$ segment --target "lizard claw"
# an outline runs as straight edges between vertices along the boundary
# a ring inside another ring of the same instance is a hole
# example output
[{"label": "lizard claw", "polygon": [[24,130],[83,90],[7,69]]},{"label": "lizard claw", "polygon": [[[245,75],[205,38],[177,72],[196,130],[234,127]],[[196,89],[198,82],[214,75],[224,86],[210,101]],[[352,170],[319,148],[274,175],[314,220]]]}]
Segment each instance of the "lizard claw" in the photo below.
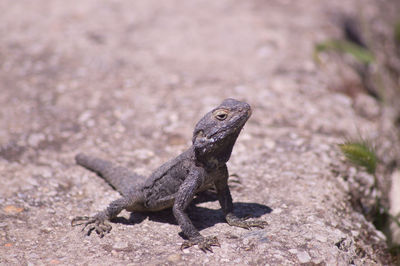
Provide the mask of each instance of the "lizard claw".
[{"label": "lizard claw", "polygon": [[243,228],[248,230],[252,228],[250,227],[256,227],[262,229],[269,224],[265,221],[259,220],[246,221],[249,217],[244,218],[240,218],[235,216],[232,214],[228,214],[226,217],[226,221],[227,221],[229,225]]},{"label": "lizard claw", "polygon": [[220,244],[217,238],[218,237],[205,237],[201,236],[199,237],[193,238],[189,240],[184,241],[182,244],[180,249],[182,250],[198,244],[199,249],[206,253],[208,251],[213,252],[212,247],[212,246],[216,246],[220,247]]},{"label": "lizard claw", "polygon": [[71,222],[71,226],[76,227],[74,226],[85,225],[82,229],[83,232],[87,227],[88,229],[87,234],[90,235],[93,230],[100,236],[100,238],[104,237],[105,233],[109,233],[111,231],[112,227],[112,226],[104,220],[101,216],[97,215],[92,217],[84,216],[79,216],[74,218]]}]

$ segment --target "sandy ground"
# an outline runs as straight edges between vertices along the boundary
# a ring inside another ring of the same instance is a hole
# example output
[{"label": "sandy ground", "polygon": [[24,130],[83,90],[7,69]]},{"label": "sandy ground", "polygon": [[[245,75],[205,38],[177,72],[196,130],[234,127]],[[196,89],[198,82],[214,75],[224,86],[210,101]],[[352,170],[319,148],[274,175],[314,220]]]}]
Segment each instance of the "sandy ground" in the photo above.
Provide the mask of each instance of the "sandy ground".
[{"label": "sandy ground", "polygon": [[[0,181],[0,265],[86,265],[227,264],[295,265],[306,263],[322,265],[373,264],[387,264],[385,237],[360,214],[353,211],[348,200],[346,183],[337,170],[344,168],[337,146],[345,137],[361,133],[373,138],[382,133],[379,107],[373,99],[367,99],[373,118],[364,115],[353,108],[353,99],[329,89],[330,76],[313,61],[314,44],[320,41],[340,36],[341,32],[330,16],[335,13],[357,13],[362,9],[368,17],[379,14],[376,1],[339,1],[263,1],[259,0],[183,1],[170,0],[108,1],[84,0],[78,2],[57,0],[15,1],[2,0],[0,22]],[[94,214],[119,196],[102,179],[75,165],[74,154],[84,152],[108,159],[147,175],[162,163],[177,155],[189,146],[194,125],[201,116],[228,96],[249,102],[254,114],[239,137],[229,164],[232,192],[237,212],[243,215],[249,213],[269,222],[269,227],[248,231],[226,225],[216,200],[191,206],[188,213],[203,235],[217,235],[222,245],[206,255],[195,247],[180,252],[179,247],[183,240],[178,227],[170,211],[152,215],[123,212],[113,226],[111,233],[101,239],[94,234],[88,237],[77,228],[72,228],[69,223],[74,216]]]}]

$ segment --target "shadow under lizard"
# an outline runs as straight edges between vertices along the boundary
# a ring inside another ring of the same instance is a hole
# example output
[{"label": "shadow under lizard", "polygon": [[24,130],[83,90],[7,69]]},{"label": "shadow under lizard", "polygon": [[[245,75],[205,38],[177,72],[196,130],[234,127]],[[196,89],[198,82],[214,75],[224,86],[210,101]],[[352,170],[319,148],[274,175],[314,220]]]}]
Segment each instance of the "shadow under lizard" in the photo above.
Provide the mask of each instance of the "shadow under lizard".
[{"label": "shadow under lizard", "polygon": [[92,217],[82,216],[74,218],[71,223],[73,226],[84,225],[83,230],[87,228],[89,233],[94,230],[101,237],[110,232],[112,226],[107,222],[114,218],[124,209],[131,212],[159,211],[171,207],[174,215],[183,233],[188,239],[183,242],[181,249],[187,248],[196,245],[203,251],[212,251],[212,246],[220,246],[217,237],[203,237],[192,223],[185,210],[196,194],[215,185],[218,199],[226,220],[229,225],[248,229],[252,227],[264,228],[267,222],[260,220],[248,221],[233,214],[233,206],[232,199],[227,182],[229,174],[226,164],[230,157],[234,145],[241,130],[251,115],[251,108],[249,104],[232,99],[225,99],[220,105],[209,112],[195,126],[191,147],[175,158],[162,165],[151,174],[149,178],[142,183],[137,182],[144,178],[123,167],[117,166],[110,162],[82,154],[78,154],[75,159],[78,164],[98,174],[120,193],[122,197],[110,203],[107,208]]}]

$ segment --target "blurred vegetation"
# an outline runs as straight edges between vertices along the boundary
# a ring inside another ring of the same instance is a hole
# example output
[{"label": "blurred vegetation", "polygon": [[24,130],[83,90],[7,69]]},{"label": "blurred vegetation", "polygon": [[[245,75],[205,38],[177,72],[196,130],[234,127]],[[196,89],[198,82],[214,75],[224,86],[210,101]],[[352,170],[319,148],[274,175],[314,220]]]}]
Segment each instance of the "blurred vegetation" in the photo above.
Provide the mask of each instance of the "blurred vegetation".
[{"label": "blurred vegetation", "polygon": [[[340,149],[347,161],[356,166],[365,169],[368,173],[372,175],[374,179],[374,183],[370,191],[370,195],[375,194],[375,206],[367,209],[369,213],[363,213],[368,217],[372,217],[373,223],[377,229],[384,232],[387,231],[389,221],[393,221],[400,229],[400,212],[396,215],[392,215],[382,202],[382,198],[379,193],[372,193],[373,190],[382,191],[376,173],[377,165],[379,161],[374,146],[371,142],[361,138],[354,140],[348,140],[338,146]],[[400,245],[391,244],[390,236],[388,236],[389,251],[395,256],[400,256]]]},{"label": "blurred vegetation", "polygon": [[394,28],[394,40],[398,43],[396,44],[400,45],[400,19],[395,23]]},{"label": "blurred vegetation", "polygon": [[[346,80],[346,76],[338,70],[334,74],[343,76],[342,82],[339,86],[339,91],[353,97],[358,93],[366,93],[378,100],[383,105],[394,111],[393,123],[398,129],[396,133],[400,138],[400,21],[399,12],[388,12],[387,17],[375,18],[375,24],[362,18],[357,18],[344,15],[339,17],[343,36],[341,39],[329,39],[315,44],[313,56],[315,62],[324,66],[333,59],[352,69],[359,77],[360,83],[352,83]],[[368,219],[372,220],[376,228],[387,234],[390,251],[400,266],[400,246],[392,243],[389,228],[390,222],[394,222],[400,229],[400,214],[394,215],[390,214],[388,208],[389,204],[388,193],[388,180],[384,180],[386,175],[378,179],[376,168],[385,160],[380,161],[376,154],[375,146],[370,142],[360,138],[345,141],[338,146],[348,162],[364,169],[374,178],[374,184],[364,192],[363,188],[353,188],[350,192],[354,208],[360,210]],[[394,170],[394,166],[383,165],[382,170],[387,173]],[[400,158],[394,158],[396,167],[400,166]],[[380,29],[376,27],[376,21],[382,22]],[[396,10],[400,10],[400,1],[398,4]],[[328,57],[320,57],[324,52]],[[333,88],[338,87],[333,83]],[[392,9],[397,5],[391,5]],[[384,31],[381,27],[387,27]]]},{"label": "blurred vegetation", "polygon": [[352,55],[357,61],[364,64],[368,64],[374,62],[375,59],[373,53],[366,48],[362,47],[362,46],[352,42],[345,40],[329,40],[316,44],[314,52],[314,60],[319,63],[322,61],[319,58],[319,54],[322,52],[334,51],[338,52],[345,53]]},{"label": "blurred vegetation", "polygon": [[351,141],[347,141],[342,144],[338,144],[343,154],[345,155],[346,159],[355,165],[360,166],[365,168],[369,174],[375,175],[376,168],[377,162],[377,158],[374,147],[366,141],[361,139],[362,140]]},{"label": "blurred vegetation", "polygon": [[[391,19],[392,27],[392,31],[373,33],[373,29],[368,29],[369,26],[364,20],[362,26],[354,17],[344,16],[341,19],[341,27],[343,34],[343,38],[339,39],[330,39],[315,44],[314,48],[313,57],[316,63],[322,64],[321,53],[335,53],[340,56],[343,55],[350,55],[354,60],[352,61],[346,60],[347,57],[342,56],[342,61],[347,65],[354,69],[359,76],[362,84],[361,90],[378,100],[382,100],[384,104],[392,107],[397,113],[397,126],[400,127],[400,104],[398,104],[400,96],[400,17],[396,20]],[[364,39],[367,31],[368,41]],[[347,84],[342,84],[344,88]]]}]

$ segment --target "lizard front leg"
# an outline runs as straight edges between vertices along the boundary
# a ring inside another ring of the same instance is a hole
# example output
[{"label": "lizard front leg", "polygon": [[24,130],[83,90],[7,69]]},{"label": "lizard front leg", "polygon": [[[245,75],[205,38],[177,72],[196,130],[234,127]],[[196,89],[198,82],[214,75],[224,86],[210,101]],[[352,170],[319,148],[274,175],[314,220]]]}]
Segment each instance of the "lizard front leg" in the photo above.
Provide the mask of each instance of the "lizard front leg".
[{"label": "lizard front leg", "polygon": [[229,176],[228,171],[225,164],[219,171],[218,176],[215,180],[214,183],[217,190],[217,195],[226,220],[229,225],[249,229],[252,227],[264,228],[264,226],[268,224],[266,221],[258,220],[246,221],[246,218],[240,218],[236,216],[233,212],[233,204],[232,199],[227,181]]},{"label": "lizard front leg", "polygon": [[107,233],[111,232],[112,226],[107,222],[116,217],[122,210],[127,208],[130,206],[129,201],[125,196],[121,198],[116,200],[110,203],[106,210],[102,211],[91,217],[85,216],[80,216],[76,217],[71,221],[71,225],[74,226],[84,225],[82,232],[88,227],[88,236],[94,230],[101,238]]},{"label": "lizard front leg", "polygon": [[185,211],[186,208],[194,197],[196,191],[201,185],[204,179],[206,173],[204,169],[196,167],[190,171],[188,176],[185,180],[180,187],[174,202],[173,209],[173,213],[177,221],[186,237],[189,239],[181,245],[181,250],[190,247],[194,245],[198,245],[201,250],[205,252],[209,251],[212,252],[212,246],[220,246],[217,237],[203,237],[199,232],[194,226]]}]

